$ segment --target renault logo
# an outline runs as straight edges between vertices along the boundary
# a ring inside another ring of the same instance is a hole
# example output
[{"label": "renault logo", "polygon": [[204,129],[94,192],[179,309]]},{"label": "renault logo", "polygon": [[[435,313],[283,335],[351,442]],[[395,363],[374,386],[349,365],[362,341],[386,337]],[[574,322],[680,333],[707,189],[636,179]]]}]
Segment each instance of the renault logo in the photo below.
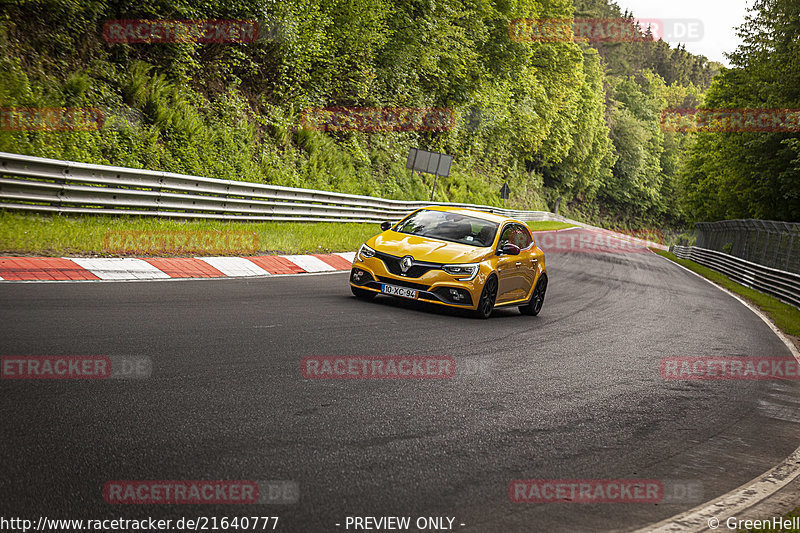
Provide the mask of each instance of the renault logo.
[{"label": "renault logo", "polygon": [[400,264],[401,270],[404,275],[413,265],[413,257],[409,256],[406,256],[401,259]]}]

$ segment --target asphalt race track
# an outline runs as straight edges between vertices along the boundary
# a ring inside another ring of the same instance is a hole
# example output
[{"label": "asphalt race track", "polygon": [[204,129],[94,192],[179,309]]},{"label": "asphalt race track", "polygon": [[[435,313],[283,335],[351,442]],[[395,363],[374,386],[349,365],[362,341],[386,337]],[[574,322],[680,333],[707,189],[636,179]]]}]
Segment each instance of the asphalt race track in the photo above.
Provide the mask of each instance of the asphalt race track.
[{"label": "asphalt race track", "polygon": [[[0,355],[97,355],[150,357],[153,376],[139,380],[0,380],[1,456],[0,515],[32,518],[170,518],[206,516],[280,516],[277,531],[345,531],[346,516],[454,516],[456,531],[601,531],[642,527],[734,489],[779,463],[799,445],[797,381],[665,381],[658,372],[661,358],[675,356],[791,356],[785,346],[755,314],[723,292],[653,253],[548,253],[550,283],[542,315],[525,318],[513,307],[483,322],[455,312],[382,297],[367,303],[351,297],[346,273],[250,279],[100,283],[0,284]],[[107,505],[102,487],[109,480],[290,480],[299,483],[300,500],[293,505]],[[531,504],[510,502],[509,483],[516,479],[634,479],[688,480],[702,485],[702,500],[665,504]],[[447,355],[477,371],[443,380],[305,380],[300,373],[300,358],[317,355]]]}]

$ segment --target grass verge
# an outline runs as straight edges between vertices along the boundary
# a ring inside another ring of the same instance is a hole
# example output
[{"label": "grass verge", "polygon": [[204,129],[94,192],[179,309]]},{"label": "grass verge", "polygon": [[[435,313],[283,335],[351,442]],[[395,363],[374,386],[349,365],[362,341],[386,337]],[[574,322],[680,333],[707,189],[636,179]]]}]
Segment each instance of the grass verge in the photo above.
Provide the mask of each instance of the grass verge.
[{"label": "grass verge", "polygon": [[[175,241],[165,247],[152,240],[124,247],[124,252],[117,246],[108,244],[107,239],[116,235],[167,234],[176,236],[207,235],[219,237],[211,253],[203,253],[203,244],[187,247],[194,252],[187,255],[233,255],[322,253],[352,251],[368,237],[380,231],[377,224],[345,223],[237,222],[209,220],[176,220],[156,218],[88,216],[81,217],[47,216],[2,212],[0,216],[0,253],[8,255],[117,257],[126,256],[186,256],[186,247]],[[244,247],[238,239],[225,240],[226,236],[244,233],[254,235]]]},{"label": "grass verge", "polygon": [[530,227],[532,231],[552,231],[564,229],[577,226],[569,223],[554,221],[543,221],[541,222],[529,222],[526,224]]},{"label": "grass verge", "polygon": [[[180,254],[175,246],[151,246],[156,241],[150,240],[121,250],[119,246],[109,245],[109,237],[123,234],[160,234],[189,235],[198,233],[223,237],[241,233],[256,234],[245,248],[238,239],[221,239],[213,251],[205,253],[202,247],[193,249],[191,255],[249,255],[323,253],[355,251],[361,243],[381,231],[377,223],[236,222],[205,220],[174,220],[157,218],[92,216],[74,217],[54,215],[48,216],[0,211],[0,254],[34,256],[81,256],[110,257],[187,256],[186,250]],[[560,222],[533,222],[528,224],[534,231],[562,229],[571,225]]]},{"label": "grass verge", "polygon": [[742,285],[732,280],[727,276],[692,261],[678,258],[672,253],[653,249],[654,252],[671,260],[705,277],[723,287],[743,297],[762,311],[785,333],[795,338],[795,344],[798,344],[798,337],[800,337],[800,309],[785,303],[773,297]]}]

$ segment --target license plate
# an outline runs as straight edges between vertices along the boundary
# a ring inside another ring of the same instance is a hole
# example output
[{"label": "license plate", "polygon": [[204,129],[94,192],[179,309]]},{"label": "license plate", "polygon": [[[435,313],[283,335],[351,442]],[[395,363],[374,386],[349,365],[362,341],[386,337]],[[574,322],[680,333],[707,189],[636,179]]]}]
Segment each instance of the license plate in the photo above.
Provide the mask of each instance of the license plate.
[{"label": "license plate", "polygon": [[413,299],[417,299],[417,291],[413,289],[385,284],[381,287],[381,292],[385,294],[407,298]]}]

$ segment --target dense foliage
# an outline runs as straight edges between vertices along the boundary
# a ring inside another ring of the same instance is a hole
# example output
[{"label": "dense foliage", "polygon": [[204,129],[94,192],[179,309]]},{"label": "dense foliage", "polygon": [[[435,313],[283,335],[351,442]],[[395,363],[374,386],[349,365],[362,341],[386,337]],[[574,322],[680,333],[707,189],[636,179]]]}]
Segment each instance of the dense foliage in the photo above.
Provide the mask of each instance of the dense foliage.
[{"label": "dense foliage", "polygon": [[[631,17],[606,0],[344,0],[126,0],[20,0],[6,3],[0,19],[0,107],[96,106],[104,110],[105,124],[96,132],[0,132],[0,150],[68,159],[400,198],[427,199],[433,179],[405,171],[405,156],[411,146],[454,154],[452,176],[441,181],[436,199],[499,204],[499,186],[507,180],[513,190],[510,205],[523,208],[555,208],[590,219],[633,224],[678,223],[685,217],[678,202],[677,178],[689,136],[661,131],[659,118],[662,108],[697,105],[718,67],[664,42],[593,43],[571,42],[528,42],[511,39],[509,23],[517,18]],[[329,106],[449,107],[455,111],[455,126],[447,132],[324,133],[301,128],[300,119],[304,109]],[[110,19],[254,19],[261,22],[261,38],[255,43],[112,44],[103,39],[103,24]]]},{"label": "dense foliage", "polygon": [[[688,209],[696,220],[712,220],[738,218],[757,218],[800,222],[800,135],[794,122],[795,131],[697,133],[695,143],[689,152],[684,175],[684,184]],[[731,57],[732,68],[724,70],[714,81],[705,98],[704,107],[711,109],[800,109],[800,3],[793,0],[758,0],[746,22],[740,29],[743,44]]]}]

